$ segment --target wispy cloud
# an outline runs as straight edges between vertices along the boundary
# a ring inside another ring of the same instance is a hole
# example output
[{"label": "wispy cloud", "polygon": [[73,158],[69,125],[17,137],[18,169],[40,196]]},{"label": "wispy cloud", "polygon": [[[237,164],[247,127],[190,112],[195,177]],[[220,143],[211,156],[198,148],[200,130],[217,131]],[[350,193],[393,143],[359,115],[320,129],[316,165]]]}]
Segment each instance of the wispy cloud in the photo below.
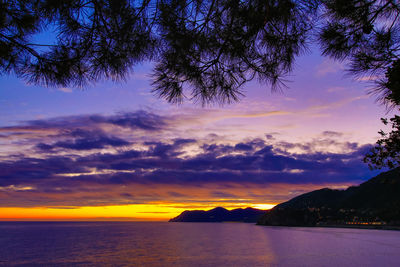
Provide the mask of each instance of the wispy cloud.
[{"label": "wispy cloud", "polygon": [[74,91],[70,88],[66,87],[61,87],[57,89],[60,91],[66,93],[71,93]]},{"label": "wispy cloud", "polygon": [[383,78],[382,76],[370,75],[372,76],[364,76],[356,78],[356,81],[366,81],[368,82],[373,81],[371,82],[379,80]]},{"label": "wispy cloud", "polygon": [[332,109],[336,109],[356,101],[369,98],[369,96],[368,95],[364,95],[362,96],[350,97],[346,98],[336,101],[325,104],[311,106],[306,110],[321,110]]},{"label": "wispy cloud", "polygon": [[344,62],[340,62],[329,58],[325,58],[323,62],[316,67],[316,75],[319,77],[325,76],[329,74],[336,73],[345,69],[345,64]]}]

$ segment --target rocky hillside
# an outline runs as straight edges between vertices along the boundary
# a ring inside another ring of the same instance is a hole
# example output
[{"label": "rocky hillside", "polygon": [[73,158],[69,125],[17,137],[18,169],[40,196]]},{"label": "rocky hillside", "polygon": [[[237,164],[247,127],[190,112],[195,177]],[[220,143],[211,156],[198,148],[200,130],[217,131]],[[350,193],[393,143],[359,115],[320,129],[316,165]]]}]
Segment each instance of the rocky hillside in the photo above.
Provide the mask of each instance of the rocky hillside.
[{"label": "rocky hillside", "polygon": [[385,225],[400,226],[400,168],[383,173],[355,187],[350,187],[345,190],[334,190],[326,188],[304,194],[276,206],[260,218],[257,224],[264,225],[303,226],[330,225]]},{"label": "rocky hillside", "polygon": [[185,211],[178,216],[174,218],[170,219],[170,222],[230,222],[257,222],[266,211],[252,208],[240,209],[235,209],[230,211],[221,207],[218,207],[208,211],[201,210]]}]

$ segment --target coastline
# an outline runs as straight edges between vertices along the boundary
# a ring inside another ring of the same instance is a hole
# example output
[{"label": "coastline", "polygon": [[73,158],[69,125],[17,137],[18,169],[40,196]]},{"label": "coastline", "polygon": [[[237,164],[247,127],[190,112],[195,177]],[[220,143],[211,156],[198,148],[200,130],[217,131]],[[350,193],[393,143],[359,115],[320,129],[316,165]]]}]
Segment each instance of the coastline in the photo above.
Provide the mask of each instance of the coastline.
[{"label": "coastline", "polygon": [[393,230],[400,231],[400,226],[396,226],[380,225],[319,225],[314,227],[329,228],[346,228],[361,229],[365,229],[382,230]]},{"label": "coastline", "polygon": [[379,230],[389,230],[400,231],[400,226],[392,226],[384,225],[386,226],[378,225],[333,225],[335,224],[329,225],[318,225],[314,226],[306,225],[295,225],[290,226],[286,225],[271,225],[255,224],[259,226],[278,227],[298,227],[317,228],[341,228],[360,229]]}]

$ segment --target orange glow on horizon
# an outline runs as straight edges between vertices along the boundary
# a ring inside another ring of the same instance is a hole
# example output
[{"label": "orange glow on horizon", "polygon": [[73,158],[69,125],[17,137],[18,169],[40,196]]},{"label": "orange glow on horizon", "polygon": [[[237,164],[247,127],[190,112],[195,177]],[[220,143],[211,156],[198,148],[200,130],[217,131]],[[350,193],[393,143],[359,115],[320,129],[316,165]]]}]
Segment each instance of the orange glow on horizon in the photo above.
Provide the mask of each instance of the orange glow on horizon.
[{"label": "orange glow on horizon", "polygon": [[172,203],[157,203],[155,204],[143,204],[110,206],[82,207],[0,207],[0,221],[26,221],[30,220],[35,221],[86,221],[84,220],[93,221],[166,221],[178,215],[185,210],[190,210],[197,209],[208,210],[219,206],[230,209],[251,207],[261,209],[267,209],[272,208],[276,204],[267,204],[259,203],[255,204],[245,203],[219,203],[215,205],[200,205],[197,203],[190,204]]}]

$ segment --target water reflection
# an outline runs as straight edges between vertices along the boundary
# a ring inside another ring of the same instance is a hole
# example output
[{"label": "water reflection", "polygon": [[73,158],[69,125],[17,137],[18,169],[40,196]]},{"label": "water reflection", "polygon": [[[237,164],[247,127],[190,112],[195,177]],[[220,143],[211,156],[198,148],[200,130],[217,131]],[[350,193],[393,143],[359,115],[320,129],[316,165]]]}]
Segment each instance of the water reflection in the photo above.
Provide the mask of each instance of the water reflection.
[{"label": "water reflection", "polygon": [[265,227],[239,223],[199,223],[125,222],[94,222],[90,223],[0,223],[0,265],[53,266],[201,266],[352,266],[395,266],[400,260],[400,232],[350,229]]}]

